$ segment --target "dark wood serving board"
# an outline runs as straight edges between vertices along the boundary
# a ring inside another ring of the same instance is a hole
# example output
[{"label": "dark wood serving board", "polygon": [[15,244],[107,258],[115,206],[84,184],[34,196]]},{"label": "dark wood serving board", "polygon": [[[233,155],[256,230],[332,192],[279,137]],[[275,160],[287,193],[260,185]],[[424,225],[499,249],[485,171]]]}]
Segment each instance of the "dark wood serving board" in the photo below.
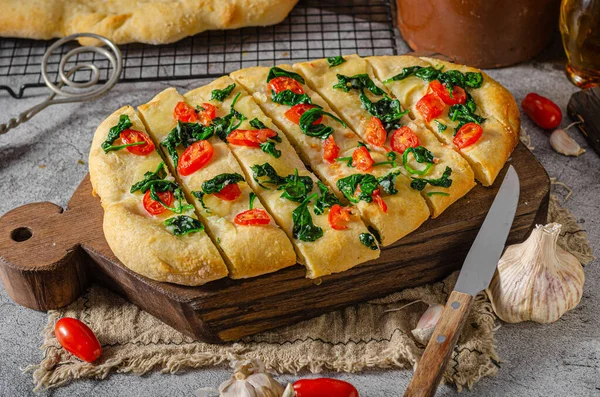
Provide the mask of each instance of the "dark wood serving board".
[{"label": "dark wood serving board", "polygon": [[[66,209],[47,202],[30,204],[14,209],[0,218],[0,275],[6,291],[15,302],[35,310],[49,310],[67,305],[83,293],[91,282],[97,282],[121,294],[140,307],[183,333],[207,342],[232,341],[251,334],[301,321],[348,305],[382,296],[406,288],[437,281],[460,267],[503,179],[506,167],[491,188],[476,187],[437,218],[428,220],[418,230],[382,251],[380,258],[344,272],[322,278],[321,283],[306,279],[304,267],[298,265],[264,276],[243,280],[219,280],[200,287],[187,287],[150,280],[131,271],[118,261],[108,246],[102,231],[103,211],[98,198],[92,196],[89,177],[85,178],[74,194]],[[544,169],[523,145],[519,143],[509,162],[515,166],[521,181],[519,206],[508,240],[509,244],[523,241],[536,223],[545,223],[549,199],[550,181]]]}]

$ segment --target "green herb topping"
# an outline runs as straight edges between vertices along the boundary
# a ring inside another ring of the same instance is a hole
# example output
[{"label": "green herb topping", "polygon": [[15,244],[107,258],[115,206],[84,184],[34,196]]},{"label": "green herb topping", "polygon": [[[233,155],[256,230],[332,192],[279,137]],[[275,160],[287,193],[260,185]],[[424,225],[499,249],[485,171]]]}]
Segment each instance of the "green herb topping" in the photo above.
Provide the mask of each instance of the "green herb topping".
[{"label": "green herb topping", "polygon": [[345,123],[334,115],[328,112],[325,112],[321,107],[316,107],[308,110],[301,115],[299,122],[299,126],[301,130],[305,135],[313,137],[318,137],[325,140],[333,132],[333,128],[322,123],[316,124],[312,124],[322,116],[328,116],[346,127]]},{"label": "green herb topping", "polygon": [[317,216],[323,214],[326,208],[331,208],[335,204],[343,205],[335,194],[330,191],[328,187],[324,184],[318,180],[317,184],[319,188],[320,196],[316,200],[314,206],[314,212]]},{"label": "green herb topping", "polygon": [[437,120],[434,120],[438,128],[438,132],[442,133],[443,132],[447,129],[447,125],[446,125],[442,123]]},{"label": "green herb topping", "polygon": [[462,126],[470,122],[474,123],[479,124],[483,123],[486,119],[482,117],[475,114],[474,109],[470,106],[468,106],[471,103],[474,105],[474,102],[467,102],[467,106],[462,104],[452,105],[449,110],[449,116],[452,121],[459,121],[455,129],[454,136]]},{"label": "green herb topping", "polygon": [[312,104],[311,98],[306,94],[297,94],[290,90],[285,90],[278,93],[271,89],[271,100],[276,103],[285,105],[290,106],[294,106],[298,104]]},{"label": "green herb topping", "polygon": [[250,192],[249,197],[249,209],[252,210],[253,208],[253,204],[257,196],[256,195],[254,192]]},{"label": "green herb topping", "polygon": [[192,144],[200,140],[205,140],[211,137],[214,132],[214,126],[210,126],[206,127],[198,123],[185,123],[178,120],[176,127],[171,130],[166,139],[161,142],[161,145],[166,148],[173,161],[175,169],[177,168],[179,155],[176,148],[181,145],[185,148],[189,147]]},{"label": "green herb topping", "polygon": [[[378,182],[377,178],[370,174],[355,174],[339,179],[336,184],[338,188],[349,201],[353,203],[358,203],[361,199],[369,204],[372,200],[372,195],[374,190],[378,188]],[[356,196],[357,189],[360,185],[360,193]]]},{"label": "green herb topping", "polygon": [[125,147],[138,145],[146,143],[144,142],[138,142],[126,145],[112,146],[113,142],[120,137],[120,133],[132,126],[130,119],[127,114],[122,114],[119,118],[119,122],[114,126],[110,128],[109,132],[105,141],[101,145],[101,146],[105,153],[115,150],[119,150]]},{"label": "green herb topping", "polygon": [[344,56],[336,56],[334,57],[328,57],[327,60],[328,63],[330,68],[333,67],[337,66],[347,61],[342,57]]},{"label": "green herb topping", "polygon": [[449,70],[445,72],[442,71],[443,68],[437,69],[431,66],[426,67],[416,66],[404,68],[402,72],[384,81],[383,83],[388,83],[394,81],[399,81],[414,75],[415,76],[429,82],[434,80],[438,80],[442,83],[446,85],[451,94],[453,86],[457,85],[464,89],[465,88],[480,88],[483,82],[483,77],[481,73],[477,72],[468,72],[465,74],[457,70]]},{"label": "green herb topping", "polygon": [[196,232],[200,232],[204,230],[204,226],[200,222],[199,220],[184,215],[180,215],[168,219],[164,221],[164,224],[170,232],[176,236],[180,236],[185,235]]},{"label": "green herb topping", "polygon": [[[271,189],[264,184],[269,184],[273,185],[278,186],[285,182],[285,178],[279,176],[274,168],[268,163],[261,164],[256,164],[250,167],[253,173],[253,178],[262,188],[270,190]],[[268,179],[258,180],[264,177]]]},{"label": "green herb topping", "polygon": [[204,209],[205,209],[207,213],[211,213],[211,211],[206,205],[203,199],[204,199],[204,192],[200,191],[192,191],[191,194],[198,199],[198,200],[203,208]]},{"label": "green herb topping", "polygon": [[214,129],[214,134],[222,140],[226,141],[227,137],[232,131],[236,129],[241,125],[242,121],[246,120],[246,117],[235,109],[235,105],[237,102],[242,92],[239,92],[235,97],[231,105],[231,109],[229,114],[225,116],[215,118],[210,126]]},{"label": "green herb topping", "polygon": [[372,250],[377,250],[378,246],[373,235],[369,233],[362,233],[359,235],[359,239],[361,243]]},{"label": "green herb topping", "polygon": [[447,188],[451,186],[452,182],[450,178],[452,170],[450,167],[446,166],[445,170],[440,178],[434,179],[417,178],[413,177],[410,186],[414,189],[419,191],[423,190],[428,183],[433,186],[435,186]]},{"label": "green herb topping", "polygon": [[391,98],[384,94],[384,97],[375,103],[371,102],[361,89],[360,99],[363,106],[370,114],[380,119],[388,133],[399,128],[401,126],[400,119],[410,111],[407,110],[402,111],[400,101],[397,99],[392,100]]},{"label": "green herb topping", "polygon": [[[298,170],[296,169],[294,173],[284,177],[278,175],[274,168],[269,163],[265,163],[261,165],[257,164],[250,167],[253,173],[253,179],[262,187],[271,190],[264,184],[269,184],[274,186],[283,191],[281,197],[296,202],[302,202],[313,189],[313,180],[308,176],[298,176]],[[265,178],[261,180],[258,178]]]},{"label": "green herb topping", "polygon": [[202,183],[202,191],[206,194],[211,194],[218,193],[224,188],[228,185],[233,184],[237,184],[238,182],[245,181],[241,175],[237,173],[224,173],[218,175],[213,178]]},{"label": "green herb topping", "polygon": [[288,77],[293,79],[297,81],[302,84],[306,83],[302,76],[298,74],[293,72],[287,71],[278,67],[272,67],[269,71],[267,78],[267,83],[273,79],[279,77]]},{"label": "green herb topping", "polygon": [[381,187],[384,192],[390,195],[394,195],[399,191],[395,188],[396,178],[401,172],[397,170],[389,173],[384,176],[378,178],[378,183]]},{"label": "green herb topping", "polygon": [[439,192],[435,191],[433,192],[429,192],[428,191],[427,196],[430,197],[434,195],[446,196],[450,196],[450,194],[445,192]]},{"label": "green herb topping", "polygon": [[310,242],[315,241],[323,236],[323,231],[321,227],[314,225],[308,206],[311,200],[317,197],[317,192],[304,199],[300,205],[292,212],[293,228],[293,237],[301,241]]},{"label": "green herb topping", "polygon": [[376,86],[369,76],[370,75],[366,74],[358,74],[352,77],[346,76],[339,74],[336,75],[338,82],[332,87],[343,90],[344,92],[348,92],[352,89],[360,90],[364,89],[368,90],[375,95],[384,95],[384,91],[380,88]]},{"label": "green herb topping", "polygon": [[210,100],[217,100],[222,102],[223,101],[228,97],[235,88],[237,84],[233,83],[232,84],[223,89],[219,90],[219,89],[212,90]]},{"label": "green herb topping", "polygon": [[[434,155],[428,150],[422,146],[414,147],[407,148],[403,154],[403,166],[409,173],[419,175],[426,175],[429,171],[431,167],[434,162]],[[411,152],[414,155],[415,159],[418,163],[426,163],[425,169],[421,170],[416,170],[408,165],[408,156]]]},{"label": "green herb topping", "polygon": [[[282,142],[281,137],[280,138],[276,132],[275,136],[269,138],[270,141],[265,142],[260,144],[260,147],[263,152],[270,154],[275,158],[279,158],[281,155],[281,151],[276,148],[275,142]],[[256,129],[267,129],[264,123],[262,123],[259,119],[255,118],[249,122],[252,127]]]}]

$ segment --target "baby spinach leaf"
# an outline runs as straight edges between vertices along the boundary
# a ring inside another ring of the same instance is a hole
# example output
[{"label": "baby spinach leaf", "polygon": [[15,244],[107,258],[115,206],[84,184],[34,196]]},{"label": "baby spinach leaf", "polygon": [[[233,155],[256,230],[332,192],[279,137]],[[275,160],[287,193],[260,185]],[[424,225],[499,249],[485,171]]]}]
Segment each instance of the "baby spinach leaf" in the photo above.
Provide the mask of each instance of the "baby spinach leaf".
[{"label": "baby spinach leaf", "polygon": [[[250,167],[253,173],[253,179],[262,187],[271,190],[262,184],[270,184],[278,186],[285,182],[285,178],[278,175],[275,169],[268,163],[261,164],[263,165],[256,164]],[[264,177],[269,178],[261,182],[258,178]]]},{"label": "baby spinach leaf", "polygon": [[276,146],[275,142],[268,141],[263,143],[262,144],[261,142],[260,147],[262,151],[271,155],[275,158],[279,158],[281,156],[281,152],[280,150],[276,148]]},{"label": "baby spinach leaf", "polygon": [[315,193],[304,199],[300,205],[292,212],[293,228],[293,237],[301,241],[310,242],[315,241],[323,236],[323,231],[321,227],[314,225],[308,206],[311,200],[318,195]]},{"label": "baby spinach leaf", "polygon": [[284,178],[284,182],[277,189],[283,191],[281,197],[296,202],[302,202],[306,197],[312,190],[313,186],[313,180],[308,176],[298,176],[298,170],[296,169],[294,174],[289,175]]},{"label": "baby spinach leaf", "polygon": [[[339,179],[336,184],[338,188],[349,201],[353,203],[358,203],[361,199],[369,204],[372,200],[372,194],[374,190],[378,188],[378,183],[377,178],[370,174],[355,174]],[[360,192],[356,195],[358,187],[360,187]]]},{"label": "baby spinach leaf", "polygon": [[348,92],[352,89],[360,90],[367,89],[375,95],[384,95],[384,92],[381,88],[377,87],[368,74],[358,74],[351,77],[339,74],[336,75],[339,82],[332,86],[335,88],[340,89],[345,92]]},{"label": "baby spinach leaf", "polygon": [[204,192],[200,191],[192,191],[191,194],[198,199],[203,208],[204,209],[209,213],[211,212],[209,208],[206,205],[203,199],[205,194]]},{"label": "baby spinach leaf", "polygon": [[455,131],[454,136],[462,126],[470,122],[474,123],[479,124],[483,123],[486,119],[482,117],[477,115],[473,112],[471,108],[461,104],[457,104],[451,106],[449,110],[449,116],[452,121],[458,121]]},{"label": "baby spinach leaf", "polygon": [[322,139],[326,139],[333,132],[333,128],[325,125],[321,123],[317,124],[312,124],[322,116],[328,116],[335,120],[346,127],[345,123],[334,115],[328,112],[325,112],[321,107],[316,107],[308,110],[301,115],[299,122],[299,126],[301,130],[305,135],[313,137],[318,137]]},{"label": "baby spinach leaf", "polygon": [[433,186],[443,187],[447,188],[451,186],[452,182],[450,178],[452,170],[450,167],[446,166],[445,170],[440,178],[435,179],[415,178],[413,176],[410,186],[414,189],[420,191],[424,189],[427,183]]},{"label": "baby spinach leaf", "polygon": [[373,235],[369,233],[362,233],[359,235],[359,239],[361,243],[372,250],[378,250],[378,246]]},{"label": "baby spinach leaf", "polygon": [[291,72],[278,67],[272,67],[269,71],[267,78],[267,83],[273,79],[277,77],[288,77],[293,79],[297,81],[302,84],[306,83],[302,76],[297,73]]},{"label": "baby spinach leaf", "polygon": [[397,129],[401,126],[400,119],[410,111],[407,110],[402,111],[400,101],[396,99],[392,100],[391,98],[384,94],[384,97],[375,103],[371,102],[361,89],[360,99],[363,106],[370,114],[380,119],[388,133],[393,130]]},{"label": "baby spinach leaf", "polygon": [[327,60],[328,63],[330,68],[333,67],[337,66],[347,61],[342,57],[344,56],[336,56],[334,57],[328,57]]},{"label": "baby spinach leaf", "polygon": [[253,204],[257,196],[256,195],[254,192],[250,192],[249,197],[249,209],[252,210],[253,208]]},{"label": "baby spinach leaf", "polygon": [[204,230],[204,226],[200,222],[199,220],[184,215],[180,215],[168,219],[164,221],[164,224],[170,232],[176,236],[180,236],[185,235],[196,232],[200,232]]},{"label": "baby spinach leaf", "polygon": [[235,88],[237,84],[233,83],[232,84],[223,89],[219,90],[219,89],[212,90],[210,100],[217,100],[222,102],[223,101],[228,97]]},{"label": "baby spinach leaf", "polygon": [[437,69],[432,66],[427,66],[429,67],[422,67],[414,73],[416,74],[414,75],[428,82],[438,79],[440,75],[442,72],[443,67],[439,69]]},{"label": "baby spinach leaf", "polygon": [[442,133],[443,132],[447,129],[447,125],[446,125],[442,123],[437,120],[434,120],[438,128],[438,132]]},{"label": "baby spinach leaf", "polygon": [[206,127],[198,123],[187,123],[178,121],[176,127],[172,129],[167,137],[160,144],[165,147],[173,160],[175,168],[178,166],[178,154],[176,148],[181,145],[186,148],[192,144],[200,140],[205,140],[211,137],[214,132],[214,126],[210,126]]},{"label": "baby spinach leaf", "polygon": [[421,66],[413,66],[409,67],[403,68],[402,72],[394,76],[383,81],[384,84],[395,81],[400,81],[405,79],[415,74],[418,70],[422,68]]},{"label": "baby spinach leaf", "polygon": [[377,180],[383,191],[389,195],[393,195],[399,192],[395,187],[396,178],[401,172],[397,170],[389,173],[384,176],[378,178]]},{"label": "baby spinach leaf", "polygon": [[[418,147],[406,149],[403,155],[403,166],[409,173],[419,175],[426,175],[429,171],[431,167],[434,162],[434,155],[428,150],[422,146],[418,146]],[[421,170],[416,170],[409,166],[408,161],[408,156],[411,152],[414,155],[415,159],[418,163],[426,163],[425,169]]]},{"label": "baby spinach leaf", "polygon": [[151,185],[157,181],[163,180],[167,175],[166,171],[164,167],[164,162],[161,162],[157,168],[154,172],[148,170],[144,175],[144,179],[132,185],[130,189],[130,193],[133,193],[137,191],[144,193],[149,190]]},{"label": "baby spinach leaf", "polygon": [[249,123],[253,128],[258,129],[265,129],[267,128],[263,122],[262,122],[257,118],[255,118],[251,120],[250,119]]},{"label": "baby spinach leaf", "polygon": [[306,94],[297,94],[290,90],[285,90],[278,93],[271,89],[271,100],[276,103],[285,105],[289,106],[293,106],[299,104],[311,104],[312,102],[310,97]]},{"label": "baby spinach leaf", "polygon": [[466,72],[465,80],[465,84],[467,87],[474,88],[479,88],[482,86],[483,82],[483,78],[482,73],[478,72]]},{"label": "baby spinach leaf", "polygon": [[224,173],[218,175],[213,178],[202,183],[202,191],[206,194],[212,194],[220,192],[223,188],[230,184],[235,184],[245,180],[241,174],[235,173]]},{"label": "baby spinach leaf", "polygon": [[330,191],[328,187],[324,184],[318,180],[317,184],[319,188],[320,196],[316,199],[313,210],[316,215],[320,215],[323,214],[325,209],[331,207],[335,204],[343,205],[335,194]]},{"label": "baby spinach leaf", "polygon": [[[107,153],[112,150],[119,150],[112,146],[112,143],[120,137],[120,133],[132,126],[132,123],[129,118],[127,114],[121,114],[118,123],[114,126],[110,128],[105,141],[100,145],[106,154]],[[121,146],[125,147],[128,145],[123,145]]]}]

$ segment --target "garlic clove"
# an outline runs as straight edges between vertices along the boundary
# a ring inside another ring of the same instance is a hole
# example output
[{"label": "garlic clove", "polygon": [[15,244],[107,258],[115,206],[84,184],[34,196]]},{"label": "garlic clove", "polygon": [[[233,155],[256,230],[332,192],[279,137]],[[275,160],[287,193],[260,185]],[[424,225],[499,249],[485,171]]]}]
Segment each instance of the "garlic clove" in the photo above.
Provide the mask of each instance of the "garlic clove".
[{"label": "garlic clove", "polygon": [[283,386],[274,379],[265,369],[264,365],[261,361],[254,359],[234,361],[232,365],[234,372],[230,379],[222,383],[219,388],[219,397],[280,397],[284,390]]},{"label": "garlic clove", "polygon": [[585,152],[576,141],[572,139],[570,135],[563,129],[557,129],[553,131],[549,138],[550,144],[555,151],[561,154],[568,156],[578,156]]},{"label": "garlic clove", "polygon": [[497,270],[487,291],[494,311],[503,321],[513,323],[530,320],[541,323],[550,323],[556,321],[567,311],[575,307],[581,300],[585,276],[581,265],[573,255],[557,246],[557,241],[561,228],[560,224],[553,223],[543,226],[538,224],[525,242],[508,247],[499,262]]},{"label": "garlic clove", "polygon": [[415,339],[422,344],[426,345],[431,337],[440,317],[443,310],[445,306],[438,304],[434,304],[429,307],[423,314],[420,318],[415,329],[414,328],[411,332]]}]

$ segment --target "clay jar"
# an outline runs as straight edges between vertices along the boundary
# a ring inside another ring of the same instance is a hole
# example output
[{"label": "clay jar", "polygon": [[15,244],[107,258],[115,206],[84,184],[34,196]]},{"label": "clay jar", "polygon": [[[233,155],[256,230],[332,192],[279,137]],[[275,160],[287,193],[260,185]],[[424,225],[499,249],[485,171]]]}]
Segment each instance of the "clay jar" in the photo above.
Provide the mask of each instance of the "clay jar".
[{"label": "clay jar", "polygon": [[561,0],[397,0],[398,10],[398,24],[404,39],[414,51],[439,53],[447,56],[456,62],[482,68],[492,68],[510,65],[531,59],[541,51],[549,42],[558,24],[558,16]]}]

